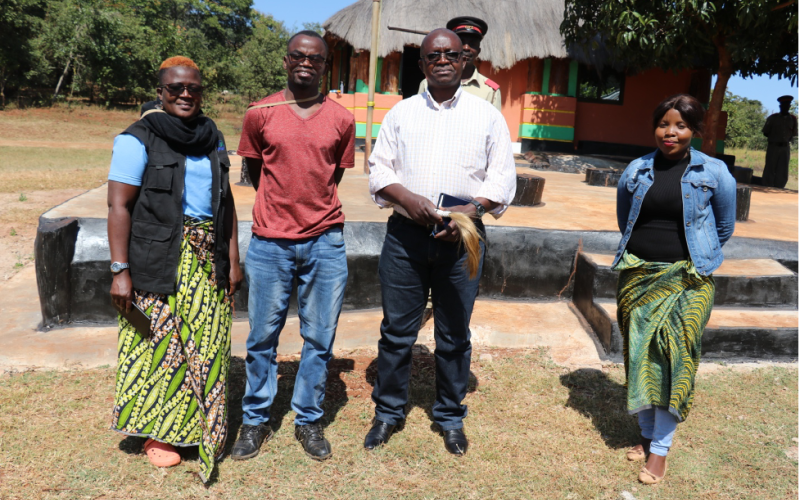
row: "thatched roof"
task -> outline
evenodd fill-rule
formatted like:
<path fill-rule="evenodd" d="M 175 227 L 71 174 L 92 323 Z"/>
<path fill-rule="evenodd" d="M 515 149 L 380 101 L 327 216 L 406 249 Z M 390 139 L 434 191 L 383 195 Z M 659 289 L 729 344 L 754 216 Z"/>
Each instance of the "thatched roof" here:
<path fill-rule="evenodd" d="M 489 26 L 487 35 L 483 41 L 480 59 L 489 62 L 497 69 L 511 68 L 516 62 L 529 58 L 568 57 L 559 29 L 564 13 L 564 0 L 382 0 L 378 56 L 384 57 L 393 52 L 400 51 L 407 45 L 420 46 L 423 35 L 387 30 L 388 26 L 427 31 L 444 26 L 449 19 L 462 15 L 474 16 L 485 20 Z M 359 0 L 336 13 L 323 23 L 326 32 L 341 38 L 358 50 L 369 50 L 371 41 L 372 0 Z"/>

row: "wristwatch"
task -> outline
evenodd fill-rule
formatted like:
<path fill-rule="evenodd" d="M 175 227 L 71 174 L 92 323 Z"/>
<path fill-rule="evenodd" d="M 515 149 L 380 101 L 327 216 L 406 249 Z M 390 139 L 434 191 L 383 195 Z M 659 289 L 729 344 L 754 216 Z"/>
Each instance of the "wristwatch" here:
<path fill-rule="evenodd" d="M 110 267 L 110 269 L 113 274 L 117 274 L 124 270 L 129 268 L 130 267 L 128 263 L 113 262 Z"/>
<path fill-rule="evenodd" d="M 473 204 L 476 208 L 476 212 L 477 218 L 482 218 L 486 211 L 484 206 L 479 202 L 475 200 L 471 200 L 470 203 Z"/>

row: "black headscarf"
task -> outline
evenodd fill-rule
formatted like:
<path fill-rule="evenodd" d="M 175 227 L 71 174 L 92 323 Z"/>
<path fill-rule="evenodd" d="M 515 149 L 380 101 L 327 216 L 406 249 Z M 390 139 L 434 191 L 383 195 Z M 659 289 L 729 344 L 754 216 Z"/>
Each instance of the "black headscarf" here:
<path fill-rule="evenodd" d="M 215 123 L 201 112 L 191 119 L 185 121 L 177 117 L 164 112 L 155 112 L 147 114 L 140 119 L 144 125 L 156 135 L 166 141 L 172 149 L 187 155 L 196 156 L 205 156 L 211 153 L 217 146 L 218 133 Z M 143 115 L 148 111 L 160 108 L 160 101 L 151 101 L 142 105 L 141 111 Z"/>

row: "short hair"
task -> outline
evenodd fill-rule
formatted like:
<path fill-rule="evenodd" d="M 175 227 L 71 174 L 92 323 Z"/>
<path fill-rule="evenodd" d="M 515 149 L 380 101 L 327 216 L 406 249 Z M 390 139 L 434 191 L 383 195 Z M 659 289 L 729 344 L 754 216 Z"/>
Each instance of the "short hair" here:
<path fill-rule="evenodd" d="M 444 34 L 448 36 L 452 35 L 456 41 L 458 39 L 458 43 L 462 45 L 463 49 L 463 43 L 458 35 L 454 32 L 446 28 L 436 28 L 428 33 L 423 39 L 420 45 L 420 52 L 423 57 L 425 55 L 422 51 L 429 39 L 433 39 L 441 34 Z"/>
<path fill-rule="evenodd" d="M 652 120 L 652 126 L 654 131 L 656 129 L 664 116 L 670 109 L 674 109 L 678 111 L 684 121 L 693 133 L 698 135 L 702 135 L 704 128 L 705 109 L 698 99 L 692 96 L 685 94 L 676 94 L 665 99 L 658 104 L 653 113 Z"/>
<path fill-rule="evenodd" d="M 193 69 L 200 72 L 198 67 L 194 61 L 187 57 L 183 56 L 173 56 L 163 61 L 159 68 L 158 76 L 159 82 L 161 82 L 166 71 L 171 68 L 178 67 L 185 67 Z"/>
<path fill-rule="evenodd" d="M 311 30 L 302 30 L 291 36 L 287 43 L 287 52 L 289 46 L 296 37 L 303 36 L 314 38 L 321 40 L 325 49 L 326 58 L 329 54 L 329 48 L 327 43 L 324 38 L 320 34 L 315 31 Z"/>

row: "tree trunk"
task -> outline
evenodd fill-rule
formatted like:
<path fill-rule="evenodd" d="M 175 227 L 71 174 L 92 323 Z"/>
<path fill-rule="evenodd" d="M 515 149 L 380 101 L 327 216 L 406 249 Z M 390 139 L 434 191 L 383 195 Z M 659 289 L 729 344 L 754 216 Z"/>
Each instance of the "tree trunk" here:
<path fill-rule="evenodd" d="M 5 76 L 4 72 L 0 72 L 0 110 L 4 110 L 5 109 L 6 97 L 4 92 L 5 84 Z"/>
<path fill-rule="evenodd" d="M 56 99 L 60 90 L 60 88 L 69 70 L 72 60 L 72 53 L 71 51 L 68 60 L 65 66 L 64 70 L 57 83 L 52 100 L 54 103 Z"/>
<path fill-rule="evenodd" d="M 720 114 L 728 82 L 733 72 L 733 70 L 730 53 L 725 45 L 725 37 L 721 35 L 714 38 L 714 43 L 717 49 L 719 56 L 719 66 L 717 78 L 707 112 L 705 124 L 705 132 L 703 136 L 702 148 L 702 152 L 710 156 L 716 156 L 716 150 L 717 132 Z"/>

